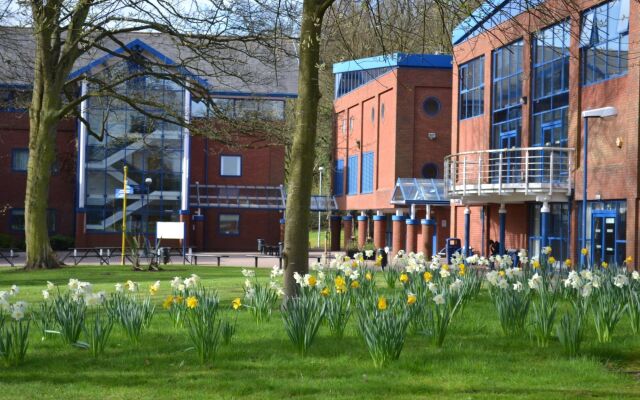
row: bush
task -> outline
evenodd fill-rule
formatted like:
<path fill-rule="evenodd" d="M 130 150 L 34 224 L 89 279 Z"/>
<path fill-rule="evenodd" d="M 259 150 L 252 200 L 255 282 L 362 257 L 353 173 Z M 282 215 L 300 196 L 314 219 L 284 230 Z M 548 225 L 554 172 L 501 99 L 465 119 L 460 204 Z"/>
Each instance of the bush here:
<path fill-rule="evenodd" d="M 58 251 L 67 250 L 74 247 L 74 238 L 61 235 L 54 235 L 50 237 L 50 242 L 52 249 Z"/>
<path fill-rule="evenodd" d="M 0 233 L 0 248 L 12 248 L 14 243 L 14 238 L 8 234 L 2 233 Z"/>

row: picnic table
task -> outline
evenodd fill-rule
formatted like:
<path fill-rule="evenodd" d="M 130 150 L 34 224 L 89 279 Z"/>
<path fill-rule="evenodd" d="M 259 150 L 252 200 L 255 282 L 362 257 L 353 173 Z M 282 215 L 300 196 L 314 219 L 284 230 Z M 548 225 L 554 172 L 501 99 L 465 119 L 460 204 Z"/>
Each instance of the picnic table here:
<path fill-rule="evenodd" d="M 119 255 L 121 250 L 119 247 L 73 247 L 75 248 L 70 248 L 68 253 L 62 258 L 63 263 L 67 258 L 72 257 L 74 261 L 74 265 L 77 265 L 84 260 L 89 257 L 96 256 L 99 260 L 100 265 L 104 264 L 109 265 L 111 257 Z"/>
<path fill-rule="evenodd" d="M 13 259 L 17 257 L 13 248 L 4 248 L 0 249 L 0 257 L 8 262 L 11 267 L 15 266 L 13 260 Z"/>
<path fill-rule="evenodd" d="M 221 259 L 223 258 L 227 258 L 230 256 L 221 254 L 205 252 L 199 252 L 197 253 L 189 253 L 188 255 L 190 258 L 189 262 L 192 264 L 198 265 L 198 258 L 216 258 L 217 260 L 217 266 L 220 267 L 221 265 Z"/>

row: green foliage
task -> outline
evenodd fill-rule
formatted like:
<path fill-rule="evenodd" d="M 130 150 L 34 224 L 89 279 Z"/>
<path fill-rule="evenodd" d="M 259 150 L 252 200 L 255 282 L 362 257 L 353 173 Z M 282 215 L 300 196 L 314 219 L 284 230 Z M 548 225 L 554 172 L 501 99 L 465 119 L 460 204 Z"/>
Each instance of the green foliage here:
<path fill-rule="evenodd" d="M 614 330 L 624 313 L 627 306 L 624 297 L 622 289 L 615 287 L 609 279 L 604 279 L 601 288 L 595 292 L 591 305 L 598 341 L 602 343 L 606 343 L 611 341 Z"/>
<path fill-rule="evenodd" d="M 0 354 L 8 365 L 17 365 L 23 363 L 29 344 L 29 339 L 30 319 L 22 319 L 17 321 L 16 320 L 8 321 L 0 325 Z"/>
<path fill-rule="evenodd" d="M 50 242 L 52 249 L 58 251 L 67 250 L 74 247 L 75 239 L 71 237 L 60 235 L 54 235 L 50 237 Z"/>
<path fill-rule="evenodd" d="M 630 321 L 632 329 L 635 334 L 640 334 L 640 293 L 630 290 L 628 293 L 628 303 L 627 308 Z"/>
<path fill-rule="evenodd" d="M 247 307 L 249 308 L 255 319 L 258 324 L 269 321 L 273 310 L 276 306 L 278 299 L 278 294 L 276 290 L 264 283 L 259 282 L 256 280 L 251 287 L 245 287 L 245 299 Z"/>
<path fill-rule="evenodd" d="M 84 330 L 88 345 L 92 355 L 96 358 L 103 354 L 112 331 L 114 320 L 108 312 L 100 307 L 95 312 L 93 316 L 90 320 L 87 327 L 85 324 Z"/>
<path fill-rule="evenodd" d="M 518 336 L 525 332 L 525 325 L 531 302 L 530 292 L 525 289 L 519 291 L 508 289 L 497 289 L 491 292 L 498 315 L 503 333 L 508 336 Z"/>
<path fill-rule="evenodd" d="M 220 342 L 221 332 L 221 320 L 218 314 L 219 310 L 219 301 L 216 293 L 205 289 L 201 289 L 193 296 L 197 298 L 197 306 L 188 308 L 186 323 L 188 334 L 192 344 L 198 355 L 199 360 L 202 364 L 214 360 Z"/>
<path fill-rule="evenodd" d="M 37 325 L 41 330 L 43 339 L 47 337 L 51 332 L 56 330 L 56 318 L 55 307 L 54 302 L 48 301 L 42 301 L 39 305 L 38 309 L 34 312 L 32 317 Z"/>
<path fill-rule="evenodd" d="M 86 306 L 83 298 L 74 298 L 71 293 L 66 292 L 54 297 L 53 304 L 53 308 L 55 316 L 55 320 L 59 331 L 52 331 L 50 332 L 60 334 L 64 343 L 74 345 L 78 340 L 83 330 L 86 312 Z"/>
<path fill-rule="evenodd" d="M 574 313 L 567 312 L 562 317 L 557 328 L 557 335 L 566 355 L 573 357 L 579 354 L 582 341 L 584 337 L 583 323 L 584 315 L 580 312 L 572 312 Z"/>
<path fill-rule="evenodd" d="M 351 300 L 350 296 L 344 293 L 339 293 L 335 291 L 330 291 L 329 295 L 324 298 L 325 310 L 325 317 L 329 327 L 332 336 L 338 339 L 342 339 L 345 330 L 352 313 Z"/>
<path fill-rule="evenodd" d="M 388 301 L 385 297 L 376 298 L 372 296 L 362 300 L 359 305 L 358 314 L 358 325 L 360 332 L 366 344 L 375 367 L 380 368 L 389 362 L 398 359 L 404 346 L 406 330 L 409 322 L 409 315 L 403 301 L 398 299 Z"/>
<path fill-rule="evenodd" d="M 120 292 L 116 292 L 109 298 L 105 304 L 111 318 L 117 321 L 124 330 L 129 338 L 133 343 L 138 344 L 140 340 L 143 329 L 149 326 L 155 312 L 155 306 L 149 297 L 139 300 L 134 296 L 126 294 Z"/>
<path fill-rule="evenodd" d="M 548 285 L 547 281 L 544 277 L 542 282 L 534 292 L 535 294 L 532 303 L 531 324 L 533 329 L 533 333 L 536 338 L 538 347 L 547 347 L 553 332 L 557 308 L 557 292 Z"/>
<path fill-rule="evenodd" d="M 398 269 L 397 269 L 392 265 L 388 265 L 386 269 L 384 271 L 384 277 L 387 285 L 389 289 L 395 289 L 400 273 Z"/>
<path fill-rule="evenodd" d="M 318 294 L 314 292 L 300 297 L 291 297 L 286 299 L 283 303 L 281 312 L 286 333 L 301 356 L 305 356 L 313 343 L 323 318 L 325 311 L 325 302 L 321 300 Z"/>
<path fill-rule="evenodd" d="M 236 332 L 237 320 L 237 316 L 236 319 L 233 323 L 226 319 L 221 322 L 221 330 L 222 340 L 224 345 L 229 345 L 232 339 Z"/>

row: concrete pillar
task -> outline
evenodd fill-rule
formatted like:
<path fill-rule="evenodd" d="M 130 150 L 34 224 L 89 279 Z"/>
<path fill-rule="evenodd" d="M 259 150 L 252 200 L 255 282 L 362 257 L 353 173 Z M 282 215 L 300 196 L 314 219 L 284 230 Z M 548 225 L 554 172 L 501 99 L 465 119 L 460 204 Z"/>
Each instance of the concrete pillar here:
<path fill-rule="evenodd" d="M 418 250 L 417 238 L 420 221 L 414 218 L 410 218 L 406 220 L 406 243 L 405 250 L 408 252 L 417 252 Z"/>
<path fill-rule="evenodd" d="M 378 214 L 373 216 L 373 222 L 374 226 L 373 228 L 373 232 L 374 248 L 379 249 L 384 248 L 386 244 L 385 235 L 386 237 L 386 216 L 378 212 Z"/>
<path fill-rule="evenodd" d="M 469 252 L 470 244 L 470 208 L 466 205 L 464 212 L 464 234 L 463 255 L 466 256 L 470 256 Z"/>
<path fill-rule="evenodd" d="M 330 215 L 330 228 L 331 240 L 330 251 L 340 251 L 341 235 L 341 216 L 337 215 Z"/>
<path fill-rule="evenodd" d="M 279 238 L 280 238 L 279 241 L 283 243 L 284 243 L 285 239 L 285 230 L 286 220 L 285 218 L 281 218 L 279 221 L 279 233 L 280 231 Z"/>
<path fill-rule="evenodd" d="M 549 232 L 550 216 L 550 210 L 549 203 L 545 201 L 541 208 L 541 249 L 548 246 L 549 244 L 548 236 Z"/>
<path fill-rule="evenodd" d="M 393 253 L 396 253 L 404 248 L 405 244 L 405 218 L 399 210 L 392 218 L 392 227 L 393 243 L 392 247 Z"/>
<path fill-rule="evenodd" d="M 499 211 L 499 241 L 500 245 L 499 252 L 500 256 L 505 254 L 506 244 L 505 242 L 506 238 L 506 213 L 507 213 L 505 205 L 501 204 Z"/>
<path fill-rule="evenodd" d="M 353 232 L 353 217 L 349 215 L 347 215 L 342 217 L 342 221 L 344 233 L 344 249 L 345 251 L 349 250 L 351 241 L 351 239 Z"/>
<path fill-rule="evenodd" d="M 424 253 L 425 257 L 429 257 L 433 255 L 435 251 L 433 247 L 433 235 L 435 231 L 435 220 L 431 219 L 421 219 L 422 236 L 421 251 Z"/>
<path fill-rule="evenodd" d="M 368 231 L 368 217 L 363 213 L 357 217 L 358 231 L 358 248 L 363 249 L 366 244 L 366 242 Z"/>

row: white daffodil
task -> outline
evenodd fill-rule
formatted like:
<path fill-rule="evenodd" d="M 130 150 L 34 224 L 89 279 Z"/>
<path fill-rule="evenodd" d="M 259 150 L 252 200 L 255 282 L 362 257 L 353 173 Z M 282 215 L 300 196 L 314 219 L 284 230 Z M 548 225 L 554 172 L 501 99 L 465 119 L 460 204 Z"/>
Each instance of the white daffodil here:
<path fill-rule="evenodd" d="M 293 274 L 294 279 L 298 285 L 303 286 L 304 284 L 304 277 L 297 272 L 294 272 L 294 276 Z"/>
<path fill-rule="evenodd" d="M 498 281 L 497 286 L 501 289 L 505 290 L 508 289 L 509 285 L 508 281 L 506 279 L 500 278 Z"/>
<path fill-rule="evenodd" d="M 24 301 L 17 301 L 13 306 L 14 309 L 19 309 L 23 311 L 23 312 L 26 311 L 27 307 L 28 307 L 28 303 Z"/>
<path fill-rule="evenodd" d="M 446 278 L 450 276 L 450 272 L 446 269 L 442 268 L 444 269 L 440 269 L 439 273 L 441 278 Z"/>
<path fill-rule="evenodd" d="M 632 279 L 635 280 L 640 280 L 640 273 L 637 271 L 633 271 L 631 275 L 632 275 Z"/>
<path fill-rule="evenodd" d="M 542 277 L 537 274 L 539 273 L 535 273 L 532 277 L 532 278 L 528 280 L 528 284 L 531 289 L 537 290 L 541 289 L 543 282 L 543 281 Z"/>
<path fill-rule="evenodd" d="M 441 305 L 445 303 L 445 299 L 443 295 L 442 294 L 438 294 L 432 298 L 436 305 Z"/>
<path fill-rule="evenodd" d="M 591 283 L 587 283 L 580 289 L 580 293 L 582 297 L 586 297 L 585 298 L 590 296 L 592 291 L 592 285 Z"/>
<path fill-rule="evenodd" d="M 11 286 L 10 291 L 10 293 L 13 297 L 13 295 L 17 295 L 20 291 L 19 287 L 15 284 Z"/>
<path fill-rule="evenodd" d="M 128 291 L 133 292 L 137 292 L 138 290 L 138 285 L 137 283 L 130 280 L 129 280 L 125 283 L 125 287 L 126 287 Z"/>
<path fill-rule="evenodd" d="M 452 283 L 450 284 L 449 288 L 452 292 L 456 292 L 462 288 L 463 284 L 462 280 L 458 279 L 457 279 Z"/>
<path fill-rule="evenodd" d="M 78 279 L 70 278 L 68 284 L 68 288 L 71 290 L 77 290 L 78 286 L 79 288 L 79 283 L 80 283 Z"/>
<path fill-rule="evenodd" d="M 432 282 L 429 282 L 428 286 L 428 290 L 435 294 L 436 293 L 437 293 L 438 288 L 436 284 Z"/>
<path fill-rule="evenodd" d="M 178 289 L 179 287 L 183 282 L 181 278 L 177 276 L 171 280 L 171 281 L 170 285 L 172 289 Z"/>
<path fill-rule="evenodd" d="M 487 273 L 486 276 L 487 281 L 493 286 L 496 286 L 498 282 L 499 275 L 498 271 L 497 271 L 494 270 Z"/>
<path fill-rule="evenodd" d="M 49 299 L 50 296 L 50 292 L 47 290 L 42 290 L 42 295 L 44 299 L 45 300 Z"/>
<path fill-rule="evenodd" d="M 522 283 L 519 281 L 517 281 L 517 282 L 513 284 L 513 290 L 517 292 L 521 292 L 523 289 L 524 288 Z"/>
<path fill-rule="evenodd" d="M 52 291 L 55 289 L 55 284 L 51 283 L 53 282 L 47 281 L 47 290 Z"/>
<path fill-rule="evenodd" d="M 384 251 L 387 255 L 388 254 L 390 249 L 388 248 L 390 247 L 386 246 L 384 247 Z"/>
<path fill-rule="evenodd" d="M 365 255 L 368 259 L 369 258 L 373 257 L 374 253 L 374 251 L 372 250 L 367 250 L 365 251 Z"/>
<path fill-rule="evenodd" d="M 255 275 L 255 271 L 247 269 L 242 269 L 242 275 L 245 277 L 254 277 Z"/>
<path fill-rule="evenodd" d="M 11 316 L 14 320 L 19 321 L 23 319 L 25 315 L 24 311 L 20 309 L 13 309 Z"/>
<path fill-rule="evenodd" d="M 618 274 L 614 279 L 614 285 L 620 288 L 622 288 L 627 285 L 629 284 L 629 280 L 627 276 L 622 274 Z"/>
<path fill-rule="evenodd" d="M 117 283 L 116 282 L 115 287 L 116 292 L 123 292 L 123 285 L 121 283 Z"/>

